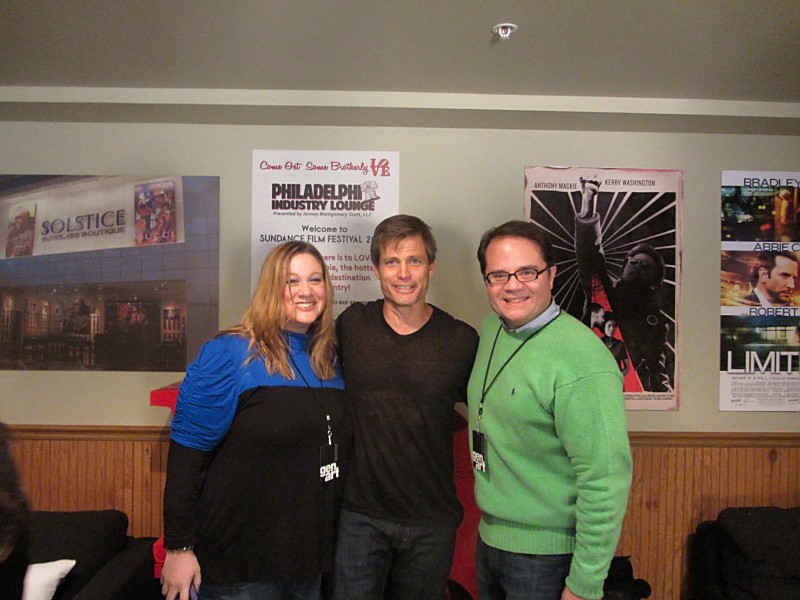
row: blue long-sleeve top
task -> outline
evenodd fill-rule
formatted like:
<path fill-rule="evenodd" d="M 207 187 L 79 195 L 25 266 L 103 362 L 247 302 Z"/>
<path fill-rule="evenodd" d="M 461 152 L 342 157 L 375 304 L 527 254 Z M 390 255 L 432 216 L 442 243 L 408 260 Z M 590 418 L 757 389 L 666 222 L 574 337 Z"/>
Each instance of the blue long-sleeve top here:
<path fill-rule="evenodd" d="M 277 373 L 270 375 L 267 371 L 263 360 L 257 359 L 244 364 L 249 355 L 247 338 L 236 335 L 224 335 L 211 340 L 203 346 L 196 361 L 188 367 L 186 377 L 180 387 L 171 433 L 171 439 L 184 446 L 201 450 L 212 450 L 226 434 L 233 420 L 240 395 L 247 390 L 261 386 L 306 387 L 306 382 L 313 387 L 344 388 L 344 382 L 338 369 L 335 379 L 320 382 L 313 370 L 306 349 L 310 335 L 287 332 L 286 337 L 294 366 L 300 371 L 293 381 Z"/>
<path fill-rule="evenodd" d="M 247 337 L 227 333 L 207 342 L 189 368 L 181 386 L 173 422 L 164 501 L 165 546 L 170 549 L 193 545 L 202 569 L 204 582 L 223 585 L 262 580 L 292 581 L 314 577 L 331 568 L 334 527 L 351 452 L 352 425 L 344 393 L 344 383 L 338 368 L 334 379 L 320 381 L 311 368 L 306 348 L 310 336 L 286 333 L 296 379 L 268 373 L 263 358 L 258 357 L 245 364 L 249 354 Z M 336 476 L 323 477 L 323 458 L 334 443 L 339 453 L 325 462 L 336 461 Z M 332 431 L 330 443 L 328 435 L 328 415 Z"/>

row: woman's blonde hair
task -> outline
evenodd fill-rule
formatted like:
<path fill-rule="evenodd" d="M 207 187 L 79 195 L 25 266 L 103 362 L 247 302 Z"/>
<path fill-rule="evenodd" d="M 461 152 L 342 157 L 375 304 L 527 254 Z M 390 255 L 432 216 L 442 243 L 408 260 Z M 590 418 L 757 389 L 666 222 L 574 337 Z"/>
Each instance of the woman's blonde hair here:
<path fill-rule="evenodd" d="M 310 243 L 299 241 L 292 241 L 281 244 L 272 250 L 263 262 L 259 278 L 250 304 L 239 325 L 222 332 L 238 334 L 248 338 L 251 353 L 246 362 L 262 356 L 270 375 L 277 373 L 289 379 L 295 379 L 295 374 L 289 361 L 288 347 L 284 335 L 284 330 L 288 317 L 285 312 L 284 293 L 287 284 L 290 262 L 297 255 L 308 254 L 320 263 L 323 272 L 326 300 L 322 313 L 309 327 L 308 352 L 312 369 L 319 379 L 329 380 L 335 376 L 334 366 L 336 358 L 333 315 L 333 290 L 327 267 L 319 251 Z"/>

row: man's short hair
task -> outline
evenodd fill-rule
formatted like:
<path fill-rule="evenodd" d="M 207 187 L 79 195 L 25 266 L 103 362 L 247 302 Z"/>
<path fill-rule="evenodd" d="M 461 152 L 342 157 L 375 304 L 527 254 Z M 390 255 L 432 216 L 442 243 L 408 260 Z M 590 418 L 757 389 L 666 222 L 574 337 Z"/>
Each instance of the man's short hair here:
<path fill-rule="evenodd" d="M 427 256 L 429 263 L 433 263 L 436 258 L 437 246 L 431 228 L 423 221 L 417 217 L 404 214 L 398 214 L 385 219 L 377 225 L 374 231 L 370 247 L 371 260 L 375 267 L 379 265 L 381 253 L 384 246 L 389 243 L 397 243 L 409 237 L 420 236 L 425 246 Z"/>
<path fill-rule="evenodd" d="M 651 245 L 647 243 L 640 243 L 633 247 L 627 254 L 626 261 L 637 254 L 644 254 L 653 259 L 657 267 L 656 277 L 656 281 L 651 283 L 655 286 L 659 286 L 663 283 L 666 268 L 664 259 L 656 249 Z"/>
<path fill-rule="evenodd" d="M 783 250 L 781 251 L 763 251 L 758 254 L 756 265 L 753 268 L 751 276 L 751 283 L 754 288 L 757 284 L 759 279 L 760 271 L 763 268 L 767 270 L 768 274 L 776 267 L 776 259 L 779 255 L 794 262 L 798 261 L 797 255 L 790 251 Z"/>
<path fill-rule="evenodd" d="M 507 237 L 515 237 L 527 239 L 535 243 L 538 247 L 548 267 L 553 265 L 555 258 L 552 244 L 545 231 L 531 221 L 512 220 L 488 230 L 482 235 L 478 249 L 477 256 L 481 269 L 481 273 L 485 273 L 486 265 L 486 252 L 489 245 L 495 239 Z"/>

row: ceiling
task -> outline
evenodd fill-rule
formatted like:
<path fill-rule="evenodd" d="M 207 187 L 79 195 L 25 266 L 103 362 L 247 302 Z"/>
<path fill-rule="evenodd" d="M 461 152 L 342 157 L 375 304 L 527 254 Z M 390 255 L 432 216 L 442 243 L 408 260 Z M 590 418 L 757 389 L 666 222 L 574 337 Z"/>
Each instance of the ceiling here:
<path fill-rule="evenodd" d="M 35 88 L 134 88 L 130 97 L 152 88 L 206 90 L 319 90 L 336 99 L 338 93 L 407 92 L 421 94 L 470 94 L 535 97 L 646 98 L 800 103 L 800 7 L 797 0 L 416 0 L 195 0 L 141 1 L 73 0 L 66 2 L 5 0 L 0 9 L 0 110 L 22 102 L 45 102 Z M 505 42 L 491 34 L 493 25 L 511 21 L 520 28 Z M 118 95 L 109 104 L 125 103 Z M 796 119 L 798 105 L 790 108 Z"/>

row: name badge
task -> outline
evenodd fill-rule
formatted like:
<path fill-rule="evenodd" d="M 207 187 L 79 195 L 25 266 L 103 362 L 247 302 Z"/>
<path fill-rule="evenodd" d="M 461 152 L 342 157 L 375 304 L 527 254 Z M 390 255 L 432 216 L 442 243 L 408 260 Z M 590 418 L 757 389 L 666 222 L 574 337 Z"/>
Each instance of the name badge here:
<path fill-rule="evenodd" d="M 473 468 L 477 471 L 487 473 L 486 450 L 486 439 L 483 433 L 478 431 L 472 430 L 472 453 L 471 455 Z"/>
<path fill-rule="evenodd" d="M 320 478 L 323 483 L 332 481 L 340 475 L 339 469 L 337 464 L 338 456 L 338 444 L 324 444 L 320 446 Z"/>

